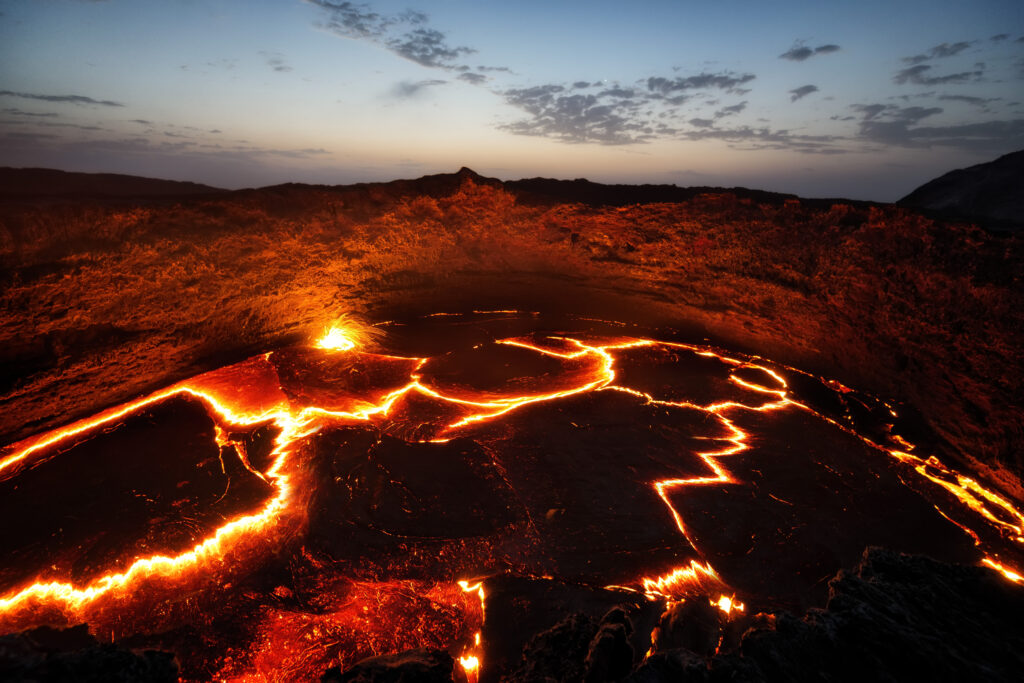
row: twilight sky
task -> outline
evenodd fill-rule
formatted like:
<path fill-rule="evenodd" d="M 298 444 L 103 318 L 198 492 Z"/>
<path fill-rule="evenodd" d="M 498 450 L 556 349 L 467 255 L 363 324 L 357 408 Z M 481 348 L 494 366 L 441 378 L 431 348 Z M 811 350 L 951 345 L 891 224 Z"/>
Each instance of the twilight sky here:
<path fill-rule="evenodd" d="M 231 189 L 292 181 L 334 184 L 411 177 L 469 167 L 485 175 L 507 179 L 541 176 L 628 183 L 743 186 L 801 194 L 892 201 L 941 173 L 1024 148 L 1024 3 L 1020 0 L 772 0 L 634 0 L 524 0 L 500 3 L 483 0 L 380 0 L 364 3 L 329 0 L 0 0 L 0 164 L 193 180 Z"/>

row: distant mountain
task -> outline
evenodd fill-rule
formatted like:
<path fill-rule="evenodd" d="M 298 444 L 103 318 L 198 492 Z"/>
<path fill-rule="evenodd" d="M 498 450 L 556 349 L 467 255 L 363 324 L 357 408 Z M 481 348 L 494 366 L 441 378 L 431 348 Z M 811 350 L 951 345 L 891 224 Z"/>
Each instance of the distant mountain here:
<path fill-rule="evenodd" d="M 0 196 L 33 197 L 56 197 L 77 196 L 93 198 L 108 197 L 156 197 L 189 196 L 225 192 L 220 189 L 196 183 L 147 178 L 128 175 L 100 173 L 81 173 L 39 168 L 16 168 L 2 167 L 0 171 Z"/>
<path fill-rule="evenodd" d="M 956 217 L 990 221 L 1005 224 L 1024 225 L 1024 150 L 1002 156 L 993 161 L 950 172 L 919 187 L 897 203 L 908 207 L 933 210 Z"/>
<path fill-rule="evenodd" d="M 706 194 L 730 194 L 760 203 L 782 204 L 788 200 L 798 199 L 797 195 L 735 187 L 728 188 L 704 186 L 682 187 L 674 185 L 653 185 L 602 184 L 584 179 L 566 180 L 539 177 L 506 181 L 484 176 L 463 166 L 459 171 L 379 183 L 362 183 L 340 186 L 315 186 L 324 189 L 347 192 L 371 192 L 379 199 L 386 197 L 394 198 L 414 194 L 436 197 L 446 196 L 457 190 L 467 179 L 478 185 L 501 188 L 515 195 L 520 204 L 547 206 L 564 203 L 578 203 L 597 207 L 606 206 L 624 206 L 642 204 L 684 202 Z M 805 204 L 827 208 L 837 201 L 857 206 L 872 206 L 876 203 L 843 199 L 801 199 Z M 262 192 L 269 189 L 287 190 L 308 187 L 298 184 L 286 184 L 248 192 Z"/>

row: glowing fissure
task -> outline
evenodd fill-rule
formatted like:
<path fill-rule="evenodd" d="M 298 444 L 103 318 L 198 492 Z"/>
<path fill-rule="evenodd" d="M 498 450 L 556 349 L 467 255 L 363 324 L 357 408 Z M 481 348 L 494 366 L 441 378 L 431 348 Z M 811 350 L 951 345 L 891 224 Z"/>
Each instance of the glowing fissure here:
<path fill-rule="evenodd" d="M 726 430 L 725 447 L 697 453 L 710 474 L 701 476 L 661 479 L 650 483 L 681 533 L 701 558 L 661 575 L 637 577 L 635 588 L 653 599 L 677 600 L 697 595 L 720 596 L 711 602 L 727 614 L 745 607 L 703 556 L 669 494 L 683 487 L 737 483 L 723 462 L 749 448 L 749 435 L 729 418 L 741 411 L 769 412 L 793 408 L 806 410 L 852 434 L 871 446 L 912 467 L 920 476 L 941 487 L 971 511 L 1015 543 L 1024 543 L 1024 516 L 1011 502 L 931 458 L 925 460 L 908 452 L 911 448 L 904 439 L 893 440 L 904 448 L 888 448 L 790 398 L 785 377 L 770 368 L 747 360 L 732 358 L 703 347 L 648 339 L 614 338 L 591 343 L 571 336 L 547 337 L 548 346 L 527 338 L 504 339 L 497 343 L 568 361 L 591 360 L 593 366 L 575 386 L 545 393 L 497 397 L 486 400 L 451 394 L 424 384 L 422 371 L 428 359 L 401 359 L 416 362 L 408 383 L 373 402 L 352 399 L 351 406 L 293 408 L 282 393 L 269 408 L 255 409 L 226 395 L 204 376 L 101 413 L 95 417 L 22 442 L 21 448 L 0 461 L 0 476 L 17 476 L 20 467 L 31 464 L 33 456 L 88 432 L 116 422 L 147 406 L 184 393 L 200 401 L 211 411 L 216 423 L 216 441 L 221 447 L 234 446 L 244 467 L 274 487 L 274 495 L 258 511 L 231 519 L 190 550 L 171 556 L 157 555 L 136 559 L 122 570 L 113 570 L 82 586 L 60 581 L 36 582 L 0 598 L 0 620 L 35 604 L 59 605 L 71 621 L 81 619 L 85 607 L 113 593 L 129 590 L 137 582 L 155 575 L 197 580 L 206 562 L 227 557 L 239 540 L 269 533 L 287 515 L 301 516 L 292 491 L 292 460 L 297 444 L 330 422 L 374 423 L 387 417 L 397 401 L 413 392 L 464 409 L 466 414 L 439 428 L 428 441 L 444 442 L 467 429 L 525 406 L 597 391 L 623 392 L 654 406 L 704 411 Z M 685 350 L 732 366 L 729 381 L 765 400 L 748 404 L 729 400 L 707 405 L 661 399 L 638 389 L 616 383 L 616 352 L 641 346 Z M 240 428 L 265 423 L 278 428 L 269 466 L 263 473 L 253 468 L 243 446 L 227 436 L 231 427 Z M 352 336 L 340 328 L 331 328 L 317 344 L 325 353 L 340 352 L 359 354 Z M 469 680 L 475 682 L 483 662 L 479 630 L 472 645 L 466 647 L 457 660 Z M 1014 582 L 1024 581 L 1021 574 L 988 553 L 980 561 Z M 741 369 L 756 369 L 775 381 L 775 387 L 761 385 L 734 374 Z M 458 582 L 463 592 L 477 592 L 482 617 L 485 596 L 482 582 Z M 974 530 L 942 513 L 982 544 Z M 850 391 L 834 382 L 837 391 Z"/>
<path fill-rule="evenodd" d="M 466 676 L 468 683 L 478 683 L 483 653 L 481 637 L 481 631 L 475 631 L 473 638 L 473 643 L 464 649 L 463 653 L 459 656 L 458 661 Z M 479 615 L 481 626 L 484 620 L 485 612 L 485 600 L 486 596 L 482 579 L 471 584 L 468 580 L 461 580 L 456 583 L 464 593 L 475 593 L 479 599 L 480 610 Z"/>
<path fill-rule="evenodd" d="M 280 471 L 288 457 L 288 444 L 309 434 L 304 420 L 293 417 L 284 410 L 256 415 L 239 415 L 209 394 L 190 387 L 185 386 L 171 389 L 128 404 L 99 418 L 75 425 L 33 445 L 0 463 L 0 470 L 25 460 L 30 455 L 60 441 L 107 424 L 151 404 L 181 394 L 186 394 L 198 399 L 214 411 L 225 424 L 239 427 L 271 421 L 282 428 L 272 453 L 272 464 L 264 476 L 275 485 L 276 494 L 259 512 L 240 516 L 219 527 L 214 533 L 189 551 L 172 557 L 157 555 L 135 560 L 124 572 L 110 572 L 80 588 L 64 582 L 36 583 L 10 596 L 0 598 L 0 615 L 17 609 L 33 600 L 44 600 L 60 604 L 72 614 L 87 604 L 110 592 L 155 574 L 169 575 L 182 573 L 201 566 L 209 558 L 222 555 L 233 540 L 242 535 L 257 532 L 273 522 L 288 507 L 290 495 L 289 477 Z M 224 431 L 217 425 L 218 437 Z"/>

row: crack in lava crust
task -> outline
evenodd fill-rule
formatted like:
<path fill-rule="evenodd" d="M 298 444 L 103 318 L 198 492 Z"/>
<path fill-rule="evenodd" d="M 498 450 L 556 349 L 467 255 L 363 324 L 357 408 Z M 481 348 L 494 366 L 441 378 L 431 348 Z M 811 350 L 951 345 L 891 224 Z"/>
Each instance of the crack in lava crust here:
<path fill-rule="evenodd" d="M 369 425 L 387 432 L 410 399 L 418 395 L 446 407 L 448 422 L 415 424 L 419 442 L 448 442 L 521 408 L 595 392 L 616 392 L 667 410 L 699 410 L 725 430 L 725 447 L 697 453 L 710 475 L 659 479 L 650 483 L 677 527 L 700 557 L 663 574 L 637 577 L 626 589 L 644 593 L 652 599 L 678 599 L 701 594 L 716 595 L 723 612 L 743 605 L 732 601 L 736 593 L 708 561 L 671 496 L 690 487 L 742 483 L 724 464 L 750 449 L 751 434 L 735 424 L 741 414 L 802 410 L 835 426 L 913 470 L 963 507 L 953 511 L 945 500 L 934 504 L 939 513 L 965 531 L 983 551 L 979 562 L 1000 571 L 1010 581 L 1021 582 L 1022 575 L 1002 560 L 989 537 L 975 528 L 978 521 L 1014 544 L 1024 544 L 1024 516 L 1011 502 L 934 459 L 911 455 L 912 446 L 898 434 L 891 435 L 893 448 L 857 432 L 854 428 L 790 397 L 790 387 L 782 373 L 765 365 L 694 345 L 626 337 L 592 338 L 587 336 L 513 337 L 495 343 L 568 365 L 562 375 L 540 381 L 539 391 L 514 394 L 447 387 L 427 374 L 432 358 L 409 358 L 360 352 L 342 330 L 333 327 L 319 344 L 318 354 L 345 354 L 356 362 L 368 364 L 407 363 L 412 369 L 403 385 L 381 393 L 356 393 L 324 405 L 300 405 L 286 395 L 267 354 L 201 376 L 50 433 L 31 438 L 8 449 L 0 464 L 0 481 L 10 479 L 44 459 L 59 457 L 62 445 L 117 424 L 146 407 L 180 395 L 191 396 L 208 408 L 215 422 L 218 446 L 230 446 L 229 430 L 269 423 L 278 429 L 268 467 L 259 472 L 241 455 L 244 466 L 273 486 L 273 495 L 257 510 L 231 518 L 188 551 L 139 557 L 80 585 L 68 580 L 38 580 L 0 597 L 0 626 L 11 628 L 27 626 L 56 610 L 68 624 L 86 620 L 107 601 L 120 604 L 141 586 L 158 578 L 166 590 L 203 586 L 205 572 L 214 565 L 244 564 L 244 558 L 268 552 L 279 539 L 293 533 L 305 522 L 304 496 L 297 494 L 302 475 L 298 453 L 306 439 L 329 425 Z M 752 400 L 702 403 L 661 397 L 618 380 L 617 362 L 621 353 L 645 348 L 683 351 L 730 366 L 728 381 Z M 462 651 L 461 666 L 474 679 L 481 665 L 480 632 L 475 633 L 475 643 Z M 484 583 L 460 581 L 462 591 L 478 593 L 483 611 Z M 821 381 L 837 391 L 852 391 L 830 380 Z M 763 385 L 743 375 L 758 374 L 767 381 Z"/>

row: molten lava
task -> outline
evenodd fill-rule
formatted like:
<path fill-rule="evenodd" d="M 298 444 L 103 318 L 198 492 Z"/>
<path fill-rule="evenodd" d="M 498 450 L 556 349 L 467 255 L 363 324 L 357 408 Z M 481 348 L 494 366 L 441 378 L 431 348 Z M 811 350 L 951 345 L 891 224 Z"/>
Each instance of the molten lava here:
<path fill-rule="evenodd" d="M 914 520 L 927 515 L 940 550 L 949 528 L 962 530 L 966 545 L 952 545 L 951 557 L 972 557 L 1019 583 L 1024 517 L 1012 502 L 935 459 L 916 456 L 904 435 L 892 431 L 893 407 L 835 382 L 776 365 L 689 344 L 586 333 L 524 334 L 423 357 L 365 352 L 358 332 L 343 326 L 329 329 L 313 347 L 274 350 L 6 448 L 0 463 L 0 492 L 26 486 L 74 487 L 60 478 L 60 462 L 97 458 L 87 469 L 102 474 L 110 461 L 99 443 L 129 429 L 144 443 L 155 411 L 175 400 L 191 402 L 196 432 L 191 438 L 214 457 L 181 465 L 183 480 L 151 483 L 148 494 L 126 473 L 125 491 L 147 497 L 139 509 L 161 512 L 140 527 L 113 540 L 94 533 L 117 520 L 97 519 L 73 537 L 63 530 L 68 511 L 52 515 L 67 545 L 39 545 L 29 538 L 5 555 L 0 574 L 0 627 L 7 631 L 42 624 L 88 623 L 98 634 L 175 634 L 205 609 L 214 612 L 197 629 L 223 641 L 212 655 L 187 662 L 187 676 L 314 678 L 331 663 L 345 667 L 364 657 L 425 645 L 449 650 L 465 678 L 474 683 L 488 665 L 481 633 L 485 619 L 485 579 L 464 579 L 496 574 L 555 575 L 596 587 L 610 582 L 660 601 L 705 596 L 726 615 L 753 605 L 793 604 L 820 589 L 812 575 L 784 585 L 784 571 L 765 582 L 743 557 L 764 551 L 771 533 L 790 538 L 784 524 L 760 531 L 762 503 L 780 521 L 816 506 L 800 481 L 766 479 L 770 455 L 794 457 L 784 444 L 771 451 L 768 437 L 792 423 L 811 441 L 819 433 L 837 435 L 841 455 L 809 456 L 844 493 L 860 485 L 855 477 L 883 478 Z M 232 503 L 234 512 L 217 523 L 189 512 L 173 495 L 201 475 L 224 490 L 209 506 Z M 702 507 L 699 501 L 749 491 L 750 517 L 732 519 L 724 503 Z M 884 432 L 848 416 L 851 401 L 890 419 Z M 640 444 L 614 434 L 623 425 L 642 429 Z M 246 624 L 219 636 L 231 613 Z M 792 544 L 781 553 L 800 556 L 806 548 Z M 623 495 L 621 509 L 603 502 Z"/>

